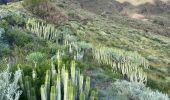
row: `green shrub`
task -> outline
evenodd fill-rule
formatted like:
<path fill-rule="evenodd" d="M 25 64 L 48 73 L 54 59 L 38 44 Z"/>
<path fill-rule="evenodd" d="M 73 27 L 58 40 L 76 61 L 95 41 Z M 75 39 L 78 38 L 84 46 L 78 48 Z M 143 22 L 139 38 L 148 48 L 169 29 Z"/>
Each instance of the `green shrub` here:
<path fill-rule="evenodd" d="M 5 19 L 1 19 L 3 20 L 0 20 L 0 27 L 6 29 L 8 29 L 9 24 Z"/>
<path fill-rule="evenodd" d="M 32 41 L 32 37 L 23 31 L 22 31 L 18 29 L 9 29 L 7 32 L 7 36 L 8 40 L 11 45 L 15 44 L 16 45 L 22 47 L 26 44 Z"/>
<path fill-rule="evenodd" d="M 6 19 L 9 24 L 13 26 L 15 26 L 24 27 L 25 25 L 25 16 L 22 14 L 17 12 L 11 16 L 7 17 Z"/>
<path fill-rule="evenodd" d="M 109 87 L 108 91 L 110 91 L 108 95 L 109 95 L 109 97 L 116 99 L 114 100 L 119 100 L 118 98 L 123 97 L 125 98 L 120 100 L 169 100 L 169 98 L 167 94 L 163 94 L 163 93 L 158 91 L 154 91 L 147 87 L 146 88 L 144 84 L 137 83 L 135 82 L 121 81 L 116 81 L 116 82 L 112 84 L 111 88 Z"/>
<path fill-rule="evenodd" d="M 2 28 L 0 28 L 0 58 L 4 56 L 5 55 L 9 54 L 10 51 L 9 46 L 6 42 L 5 39 L 5 30 Z"/>

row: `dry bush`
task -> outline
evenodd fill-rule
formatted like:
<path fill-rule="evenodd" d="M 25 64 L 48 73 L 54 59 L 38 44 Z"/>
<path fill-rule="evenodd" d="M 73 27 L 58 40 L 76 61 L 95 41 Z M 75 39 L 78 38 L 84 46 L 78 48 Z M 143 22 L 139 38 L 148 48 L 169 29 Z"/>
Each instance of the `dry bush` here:
<path fill-rule="evenodd" d="M 49 1 L 47 0 L 43 0 L 33 1 L 32 3 L 28 3 L 30 0 L 25 0 L 27 1 L 27 3 L 26 1 L 24 5 L 26 5 L 25 7 L 34 14 L 43 19 L 56 24 L 59 24 L 68 20 L 68 16 L 61 10 L 54 5 Z"/>

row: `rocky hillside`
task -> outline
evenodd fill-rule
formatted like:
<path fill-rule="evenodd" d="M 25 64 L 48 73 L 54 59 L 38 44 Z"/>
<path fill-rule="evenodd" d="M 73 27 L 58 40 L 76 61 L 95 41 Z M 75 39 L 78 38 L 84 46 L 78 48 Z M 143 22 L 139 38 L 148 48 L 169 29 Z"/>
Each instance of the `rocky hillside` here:
<path fill-rule="evenodd" d="M 100 0 L 77 0 L 80 4 L 82 8 L 92 12 L 109 18 L 115 21 L 119 20 L 119 23 L 127 25 L 129 28 L 129 26 L 137 29 L 141 29 L 147 32 L 149 31 L 155 34 L 165 35 L 166 36 L 170 36 L 170 29 L 169 31 L 170 24 L 168 19 L 170 18 L 169 13 L 170 13 L 169 8 L 170 10 L 170 2 L 167 0 L 145 0 L 141 1 L 133 0 L 104 0 L 106 1 Z M 125 17 L 126 20 L 120 20 L 122 16 Z M 132 19 L 137 19 L 136 21 Z M 129 18 L 133 18 L 131 19 L 127 19 Z M 120 18 L 120 19 L 117 18 L 121 17 Z M 127 16 L 128 18 L 126 18 Z"/>

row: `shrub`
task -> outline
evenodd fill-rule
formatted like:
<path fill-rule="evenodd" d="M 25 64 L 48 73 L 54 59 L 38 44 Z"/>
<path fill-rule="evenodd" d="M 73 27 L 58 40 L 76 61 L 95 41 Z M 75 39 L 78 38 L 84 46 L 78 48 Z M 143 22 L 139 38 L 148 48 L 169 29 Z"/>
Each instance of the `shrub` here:
<path fill-rule="evenodd" d="M 10 28 L 9 27 L 8 28 L 9 24 L 6 20 L 2 19 L 1 21 L 0 19 L 0 27 L 6 29 Z"/>
<path fill-rule="evenodd" d="M 22 47 L 26 44 L 30 42 L 31 42 L 32 38 L 32 37 L 23 31 L 22 31 L 19 29 L 9 29 L 7 32 L 7 36 L 8 40 L 11 45 L 15 44 L 16 45 Z"/>
<path fill-rule="evenodd" d="M 143 84 L 138 83 L 134 82 L 122 81 L 116 81 L 116 82 L 112 84 L 112 88 L 108 89 L 111 91 L 109 95 L 114 97 L 111 98 L 115 98 L 117 100 L 117 98 L 124 97 L 126 97 L 126 99 L 120 99 L 123 100 L 130 100 L 128 99 L 133 100 L 169 100 L 169 98 L 167 94 L 163 94 L 163 93 L 158 91 L 154 91 L 149 88 L 145 87 L 145 85 Z"/>
<path fill-rule="evenodd" d="M 0 28 L 0 57 L 2 57 L 10 52 L 9 50 L 9 46 L 5 41 L 5 37 L 4 39 L 5 35 L 5 30 L 2 28 Z"/>
<path fill-rule="evenodd" d="M 24 14 L 22 14 L 18 12 L 17 12 L 11 16 L 7 17 L 6 19 L 9 24 L 13 26 L 15 26 L 24 27 L 25 23 L 25 18 Z"/>
<path fill-rule="evenodd" d="M 26 59 L 31 62 L 34 63 L 34 67 L 36 68 L 38 62 L 42 61 L 45 57 L 45 54 L 44 54 L 40 52 L 34 52 L 26 56 Z"/>
<path fill-rule="evenodd" d="M 8 69 L 4 71 L 5 72 L 0 73 L 0 100 L 19 100 L 20 94 L 21 96 L 22 91 L 19 90 L 20 87 L 18 85 L 19 80 L 21 76 L 21 70 L 17 70 L 14 75 L 14 77 L 12 77 L 12 74 Z"/>

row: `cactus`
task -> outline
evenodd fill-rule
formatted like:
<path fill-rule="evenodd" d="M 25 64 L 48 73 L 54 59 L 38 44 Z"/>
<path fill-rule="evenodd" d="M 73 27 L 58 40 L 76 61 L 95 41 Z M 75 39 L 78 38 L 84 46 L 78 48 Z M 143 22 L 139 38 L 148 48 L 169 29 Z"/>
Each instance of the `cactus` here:
<path fill-rule="evenodd" d="M 81 92 L 80 95 L 79 100 L 85 100 L 85 96 L 84 92 Z"/>
<path fill-rule="evenodd" d="M 35 89 L 33 88 L 31 88 L 31 100 L 37 100 L 36 93 L 35 94 Z"/>
<path fill-rule="evenodd" d="M 51 74 L 49 70 L 47 70 L 45 80 L 45 86 L 47 93 L 46 91 L 47 100 L 49 100 L 50 94 L 50 80 L 51 76 L 50 78 Z"/>
<path fill-rule="evenodd" d="M 57 92 L 56 90 L 57 97 L 57 100 L 61 100 L 61 83 L 60 74 L 57 74 L 56 87 Z"/>
<path fill-rule="evenodd" d="M 25 85 L 25 89 L 27 97 L 28 100 L 31 100 L 31 89 L 30 91 L 31 87 L 31 83 L 30 82 L 31 78 L 29 76 L 25 76 L 25 81 L 24 79 Z"/>
<path fill-rule="evenodd" d="M 56 88 L 57 87 L 53 86 L 51 88 L 50 96 L 50 100 L 56 100 Z"/>
<path fill-rule="evenodd" d="M 32 74 L 33 81 L 34 80 L 36 80 L 37 76 L 35 69 L 33 69 Z"/>
<path fill-rule="evenodd" d="M 79 72 L 79 93 L 83 92 L 83 79 L 84 79 L 83 75 L 80 74 L 80 70 Z"/>
<path fill-rule="evenodd" d="M 103 47 L 101 48 L 93 48 L 93 54 L 94 58 L 98 61 L 98 63 L 102 64 L 106 64 L 111 66 L 113 69 L 114 70 L 119 71 L 122 75 L 123 76 L 127 76 L 130 81 L 140 82 L 142 83 L 146 83 L 146 81 L 147 77 L 143 71 L 139 66 L 143 66 L 143 68 L 148 68 L 148 61 L 146 59 L 136 52 L 129 52 L 119 49 L 113 48 L 109 48 Z M 135 79 L 130 79 L 130 77 L 132 77 Z M 137 75 L 137 79 L 136 77 Z"/>
<path fill-rule="evenodd" d="M 57 56 L 57 69 L 58 73 L 60 73 L 62 61 L 61 62 L 60 51 L 58 49 Z"/>
<path fill-rule="evenodd" d="M 85 85 L 85 89 L 86 99 L 88 99 L 88 97 L 90 90 L 90 77 L 87 77 L 86 80 Z"/>
<path fill-rule="evenodd" d="M 90 99 L 88 100 L 96 100 L 97 98 L 96 97 L 96 93 L 93 89 L 93 91 L 91 91 Z"/>
<path fill-rule="evenodd" d="M 53 78 L 56 73 L 55 65 L 54 64 L 52 60 L 51 65 L 52 77 Z"/>
<path fill-rule="evenodd" d="M 75 61 L 72 61 L 71 64 L 71 79 L 73 84 L 75 84 L 76 80 L 75 74 L 76 76 L 75 67 Z"/>
<path fill-rule="evenodd" d="M 68 92 L 67 93 L 68 89 L 68 73 L 69 72 L 65 71 L 64 76 L 64 100 L 67 100 Z"/>
<path fill-rule="evenodd" d="M 26 29 L 37 35 L 38 37 L 48 40 L 52 40 L 57 38 L 57 30 L 54 25 L 50 24 L 46 24 L 45 22 L 32 18 L 29 18 L 26 22 Z"/>
<path fill-rule="evenodd" d="M 90 77 L 87 77 L 84 84 L 84 77 L 80 72 L 80 70 L 76 70 L 75 65 L 75 61 L 72 61 L 70 71 L 68 71 L 65 67 L 65 65 L 62 66 L 60 73 L 54 73 L 53 75 L 53 70 L 47 70 L 46 73 L 45 81 L 44 85 L 42 85 L 40 90 L 41 92 L 41 99 L 44 100 L 85 100 L 91 98 L 88 96 L 92 96 L 90 94 L 91 89 L 90 88 Z M 50 67 L 54 67 L 53 65 Z M 51 73 L 52 75 L 52 79 L 51 77 Z M 52 82 L 52 84 L 49 83 Z M 50 97 L 50 98 L 48 97 L 49 95 Z M 51 88 L 51 92 L 50 90 Z M 70 72 L 72 73 L 69 73 Z"/>
<path fill-rule="evenodd" d="M 41 100 L 47 100 L 47 96 L 46 93 L 47 95 L 46 91 L 47 93 L 45 86 L 46 85 L 41 85 L 40 91 L 41 95 Z"/>
<path fill-rule="evenodd" d="M 71 81 L 69 79 L 68 86 L 68 99 L 66 100 L 74 100 L 74 91 L 73 86 Z"/>

